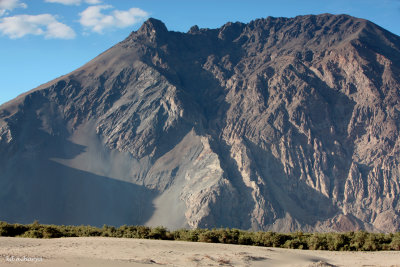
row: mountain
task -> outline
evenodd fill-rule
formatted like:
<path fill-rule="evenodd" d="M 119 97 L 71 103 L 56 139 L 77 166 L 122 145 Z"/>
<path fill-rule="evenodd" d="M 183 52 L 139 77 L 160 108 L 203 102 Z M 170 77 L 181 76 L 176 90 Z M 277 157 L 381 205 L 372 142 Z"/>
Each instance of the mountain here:
<path fill-rule="evenodd" d="M 200 29 L 195 25 L 186 33 L 169 31 L 161 21 L 151 18 L 124 40 L 80 68 L 24 94 L 0 107 L 0 220 L 25 223 L 38 219 L 41 223 L 111 225 L 133 224 L 162 225 L 170 228 L 191 227 L 234 227 L 244 229 L 284 231 L 344 231 L 362 229 L 385 232 L 400 231 L 400 37 L 368 21 L 344 15 L 323 14 L 283 18 L 256 19 L 247 24 L 230 22 L 217 29 Z"/>

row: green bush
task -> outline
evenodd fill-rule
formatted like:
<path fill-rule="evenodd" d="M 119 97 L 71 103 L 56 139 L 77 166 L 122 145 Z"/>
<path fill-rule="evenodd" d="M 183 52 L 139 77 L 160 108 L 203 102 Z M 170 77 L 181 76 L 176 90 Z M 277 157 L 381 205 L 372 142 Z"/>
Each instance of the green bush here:
<path fill-rule="evenodd" d="M 165 240 L 170 239 L 170 236 L 167 229 L 163 227 L 160 226 L 152 229 L 151 228 L 149 235 L 148 235 L 150 239 L 156 239 Z"/>
<path fill-rule="evenodd" d="M 20 237 L 29 238 L 43 238 L 43 233 L 40 231 L 35 229 L 31 229 L 27 231 L 21 235 L 20 236 Z"/>
<path fill-rule="evenodd" d="M 216 243 L 219 243 L 219 237 L 217 232 L 213 230 L 207 230 L 204 232 L 200 233 L 198 238 L 198 242 Z"/>
<path fill-rule="evenodd" d="M 390 248 L 393 250 L 400 250 L 400 232 L 399 232 L 395 235 L 394 235 L 392 239 L 390 244 Z"/>
<path fill-rule="evenodd" d="M 29 226 L 27 226 L 19 224 L 9 224 L 5 222 L 0 222 L 0 236 L 6 236 L 13 237 L 18 236 L 29 230 Z"/>
<path fill-rule="evenodd" d="M 260 231 L 253 234 L 253 244 L 257 246 L 262 246 L 271 247 L 273 246 L 273 242 L 272 241 L 275 234 L 276 233 L 270 232 L 262 232 Z"/>
<path fill-rule="evenodd" d="M 172 235 L 174 238 L 174 240 L 188 241 L 193 242 L 198 242 L 199 231 L 197 229 L 193 230 L 184 229 L 180 229 L 173 232 Z"/>
<path fill-rule="evenodd" d="M 283 247 L 283 246 L 286 242 L 286 241 L 290 239 L 288 235 L 285 234 L 275 233 L 272 238 L 272 246 L 275 247 Z"/>
<path fill-rule="evenodd" d="M 222 243 L 229 244 L 251 245 L 273 247 L 282 247 L 296 249 L 333 250 L 337 251 L 341 250 L 345 251 L 354 250 L 360 251 L 391 250 L 400 250 L 400 232 L 392 234 L 370 233 L 364 231 L 343 233 L 305 233 L 299 232 L 287 234 L 271 232 L 253 232 L 227 228 L 223 229 L 195 229 L 191 230 L 185 229 L 170 231 L 164 227 L 158 227 L 152 228 L 145 226 L 128 226 L 124 225 L 117 228 L 113 226 L 109 226 L 105 225 L 101 228 L 90 226 L 73 226 L 41 225 L 36 221 L 29 225 L 11 224 L 0 221 L 0 236 L 40 238 L 79 237 L 83 236 L 88 237 L 93 236 L 116 237 L 151 239 L 174 240 L 197 242 Z"/>
<path fill-rule="evenodd" d="M 306 249 L 308 248 L 307 243 L 304 242 L 297 238 L 293 239 L 291 239 L 286 241 L 283 246 L 284 248 L 299 249 Z"/>
<path fill-rule="evenodd" d="M 63 235 L 56 227 L 50 226 L 46 226 L 42 228 L 42 237 L 45 238 L 59 238 L 63 236 Z"/>
<path fill-rule="evenodd" d="M 364 231 L 361 231 L 354 233 L 352 236 L 350 247 L 355 250 L 364 250 L 364 245 L 366 241 L 368 234 L 368 233 Z"/>
<path fill-rule="evenodd" d="M 313 234 L 308 240 L 308 247 L 313 250 L 328 250 L 328 241 L 326 235 L 322 234 Z"/>
<path fill-rule="evenodd" d="M 351 239 L 354 235 L 354 233 L 345 234 L 341 233 L 331 233 L 327 234 L 327 249 L 333 251 L 337 251 L 350 250 L 350 247 Z"/>
<path fill-rule="evenodd" d="M 233 229 L 225 228 L 227 229 L 222 229 L 216 230 L 218 238 L 218 242 L 220 243 L 229 244 L 238 244 L 238 240 L 240 233 L 241 232 L 237 229 Z"/>
<path fill-rule="evenodd" d="M 243 245 L 253 245 L 254 243 L 253 239 L 253 235 L 251 233 L 245 232 L 241 232 L 241 233 L 238 239 L 238 244 Z"/>

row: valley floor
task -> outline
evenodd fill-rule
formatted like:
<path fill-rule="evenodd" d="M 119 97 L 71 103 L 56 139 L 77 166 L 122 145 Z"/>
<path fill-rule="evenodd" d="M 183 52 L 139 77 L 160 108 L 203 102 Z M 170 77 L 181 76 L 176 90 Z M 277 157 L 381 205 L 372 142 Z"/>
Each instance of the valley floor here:
<path fill-rule="evenodd" d="M 400 266 L 400 251 L 364 252 L 348 252 L 308 251 L 235 245 L 187 242 L 116 238 L 88 237 L 49 239 L 39 239 L 0 237 L 0 266 L 39 266 L 44 267 L 57 266 L 61 267 L 72 266 L 86 266 L 90 267 L 113 266 L 119 267 L 128 266 L 156 266 L 160 265 L 169 266 L 313 266 Z"/>

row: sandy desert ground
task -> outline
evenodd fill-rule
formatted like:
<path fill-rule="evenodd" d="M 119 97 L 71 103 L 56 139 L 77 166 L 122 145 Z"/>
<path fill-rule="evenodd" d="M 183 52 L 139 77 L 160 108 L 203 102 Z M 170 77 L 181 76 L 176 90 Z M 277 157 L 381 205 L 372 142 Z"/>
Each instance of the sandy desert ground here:
<path fill-rule="evenodd" d="M 233 245 L 150 240 L 136 239 L 103 238 L 99 237 L 83 238 L 36 239 L 0 237 L 0 266 L 58 266 L 62 267 L 71 266 L 86 266 L 90 267 L 113 266 L 119 267 L 128 266 L 155 266 L 159 265 L 172 266 L 309 266 L 400 266 L 400 251 L 372 252 L 340 252 L 318 251 L 308 251 Z"/>

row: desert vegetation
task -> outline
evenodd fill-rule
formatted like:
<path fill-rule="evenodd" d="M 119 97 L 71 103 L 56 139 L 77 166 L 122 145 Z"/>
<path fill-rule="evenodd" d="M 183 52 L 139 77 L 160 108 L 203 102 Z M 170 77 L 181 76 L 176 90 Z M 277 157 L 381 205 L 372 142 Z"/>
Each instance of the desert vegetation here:
<path fill-rule="evenodd" d="M 163 227 L 157 227 L 153 228 L 145 226 L 123 226 L 117 227 L 104 225 L 102 228 L 91 226 L 80 226 L 48 225 L 40 224 L 36 221 L 31 224 L 12 224 L 5 222 L 0 222 L 0 236 L 11 237 L 46 238 L 77 237 L 83 237 L 100 236 L 105 237 L 128 238 L 154 239 L 163 240 L 175 240 L 195 242 L 221 243 L 272 247 L 300 249 L 343 251 L 367 251 L 390 250 L 400 250 L 400 232 L 394 233 L 371 233 L 364 231 L 337 233 L 308 233 L 298 232 L 292 233 L 260 232 L 254 232 L 235 229 L 224 228 L 216 229 L 192 229 L 194 230 L 183 229 L 171 231 Z"/>

